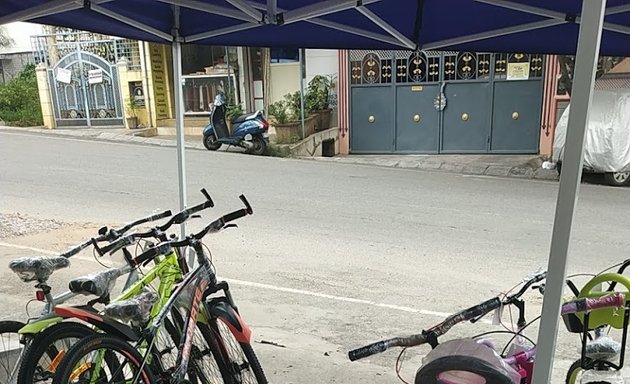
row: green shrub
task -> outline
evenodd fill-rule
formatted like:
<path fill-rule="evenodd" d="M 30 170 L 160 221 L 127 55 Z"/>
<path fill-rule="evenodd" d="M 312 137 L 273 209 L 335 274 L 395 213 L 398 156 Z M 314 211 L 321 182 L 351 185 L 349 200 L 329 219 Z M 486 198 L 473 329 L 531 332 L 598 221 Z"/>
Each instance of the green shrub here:
<path fill-rule="evenodd" d="M 301 102 L 300 91 L 295 91 L 297 92 L 286 94 L 284 97 L 286 105 L 288 110 L 289 116 L 290 121 L 299 121 L 301 118 Z"/>
<path fill-rule="evenodd" d="M 289 116 L 288 116 L 286 103 L 282 100 L 276 102 L 269 105 L 269 109 L 268 114 L 273 116 L 275 120 L 278 124 L 286 124 L 289 120 Z"/>
<path fill-rule="evenodd" d="M 309 82 L 305 96 L 305 107 L 307 111 L 312 112 L 328 109 L 329 107 L 329 93 L 332 86 L 332 80 L 328 77 L 321 75 L 317 75 Z"/>
<path fill-rule="evenodd" d="M 4 121 L 6 124 L 20 126 L 38 126 L 43 124 L 40 102 L 35 71 L 35 66 L 31 64 L 26 66 L 18 75 L 17 77 L 3 85 L 0 85 L 0 120 Z"/>

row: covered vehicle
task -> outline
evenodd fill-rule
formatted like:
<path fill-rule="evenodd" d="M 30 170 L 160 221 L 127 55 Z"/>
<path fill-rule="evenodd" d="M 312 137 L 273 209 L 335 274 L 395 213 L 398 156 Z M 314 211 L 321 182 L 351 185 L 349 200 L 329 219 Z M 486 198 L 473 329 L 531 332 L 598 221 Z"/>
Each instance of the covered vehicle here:
<path fill-rule="evenodd" d="M 588 172 L 603 173 L 608 184 L 618 186 L 630 184 L 630 90 L 620 89 L 613 90 L 595 90 L 589 117 L 588 127 L 585 139 L 584 162 L 584 170 Z M 554 139 L 552 160 L 558 164 L 558 171 L 560 172 L 564 153 L 570 106 L 562 114 L 557 126 Z"/>

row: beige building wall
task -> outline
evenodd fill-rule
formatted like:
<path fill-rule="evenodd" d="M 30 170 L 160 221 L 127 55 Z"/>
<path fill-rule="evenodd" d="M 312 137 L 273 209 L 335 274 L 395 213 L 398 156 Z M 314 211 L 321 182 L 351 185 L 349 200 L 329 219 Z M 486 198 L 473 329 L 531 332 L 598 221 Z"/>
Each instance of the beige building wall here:
<path fill-rule="evenodd" d="M 44 127 L 51 129 L 55 128 L 55 122 L 53 106 L 53 99 L 52 101 L 48 80 L 48 74 L 45 65 L 41 64 L 36 67 L 36 76 L 38 88 L 40 103 L 43 119 Z"/>
<path fill-rule="evenodd" d="M 269 102 L 272 103 L 283 99 L 286 94 L 295 92 L 300 90 L 299 77 L 299 63 L 275 63 L 270 65 L 270 81 L 269 88 L 270 92 L 269 97 Z"/>

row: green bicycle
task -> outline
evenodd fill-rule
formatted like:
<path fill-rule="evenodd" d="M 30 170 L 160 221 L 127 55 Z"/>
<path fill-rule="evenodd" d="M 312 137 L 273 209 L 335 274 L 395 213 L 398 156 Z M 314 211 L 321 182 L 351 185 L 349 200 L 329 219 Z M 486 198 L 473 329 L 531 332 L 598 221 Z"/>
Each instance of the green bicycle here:
<path fill-rule="evenodd" d="M 201 190 L 207 200 L 202 203 L 178 213 L 165 224 L 155 227 L 144 233 L 136 233 L 122 237 L 102 248 L 98 247 L 98 239 L 91 240 L 95 249 L 101 256 L 108 252 L 113 253 L 121 249 L 127 264 L 121 268 L 108 270 L 70 283 L 70 290 L 78 294 L 95 294 L 100 297 L 83 306 L 56 306 L 51 315 L 33 322 L 21 329 L 19 333 L 30 335 L 32 340 L 24 351 L 17 375 L 18 384 L 26 384 L 50 381 L 57 367 L 72 344 L 81 339 L 96 332 L 94 325 L 88 319 L 99 315 L 93 305 L 97 303 L 109 303 L 109 294 L 117 277 L 130 270 L 137 271 L 140 267 L 126 247 L 134 243 L 138 239 L 155 238 L 161 241 L 168 240 L 168 235 L 164 232 L 176 224 L 182 224 L 198 212 L 214 205 L 206 190 Z M 129 299 L 140 294 L 154 283 L 158 282 L 157 294 L 158 298 L 154 305 L 151 316 L 155 315 L 167 300 L 175 284 L 187 270 L 187 265 L 179 249 L 175 249 L 173 253 L 155 261 L 152 269 L 124 290 L 120 297 L 116 298 L 113 302 Z M 107 331 L 108 323 L 97 325 L 98 329 Z M 169 350 L 169 339 L 164 337 L 165 350 Z M 171 324 L 166 324 L 172 329 L 176 328 Z M 166 360 L 169 353 L 164 353 Z"/>
<path fill-rule="evenodd" d="M 133 228 L 142 224 L 171 216 L 171 211 L 164 211 L 131 222 L 118 229 L 103 227 L 99 229 L 99 237 L 82 242 L 56 257 L 24 257 L 12 261 L 8 266 L 25 282 L 36 282 L 36 300 L 45 303 L 44 307 L 36 319 L 47 321 L 52 316 L 55 306 L 63 303 L 79 295 L 72 290 L 53 296 L 52 289 L 48 284 L 48 280 L 55 270 L 70 266 L 69 259 L 96 242 L 114 241 Z M 0 334 L 3 350 L 0 351 L 0 383 L 14 383 L 17 378 L 17 372 L 23 357 L 24 346 L 30 343 L 30 333 L 26 332 L 21 336 L 20 331 L 27 328 L 29 324 L 19 321 L 0 321 Z M 130 286 L 137 277 L 133 274 L 129 274 L 125 287 Z M 105 273 L 97 279 L 99 280 L 111 278 L 111 273 Z"/>

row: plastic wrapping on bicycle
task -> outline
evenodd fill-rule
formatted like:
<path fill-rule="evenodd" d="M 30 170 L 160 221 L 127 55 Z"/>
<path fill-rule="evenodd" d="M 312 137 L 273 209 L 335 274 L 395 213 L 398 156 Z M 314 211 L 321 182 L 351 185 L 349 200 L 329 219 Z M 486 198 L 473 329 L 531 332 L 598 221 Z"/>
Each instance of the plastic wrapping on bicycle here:
<path fill-rule="evenodd" d="M 586 312 L 598 309 L 614 307 L 618 308 L 625 306 L 625 294 L 621 292 L 617 292 L 597 298 L 582 298 L 571 301 L 562 305 L 561 315 L 582 312 Z"/>

